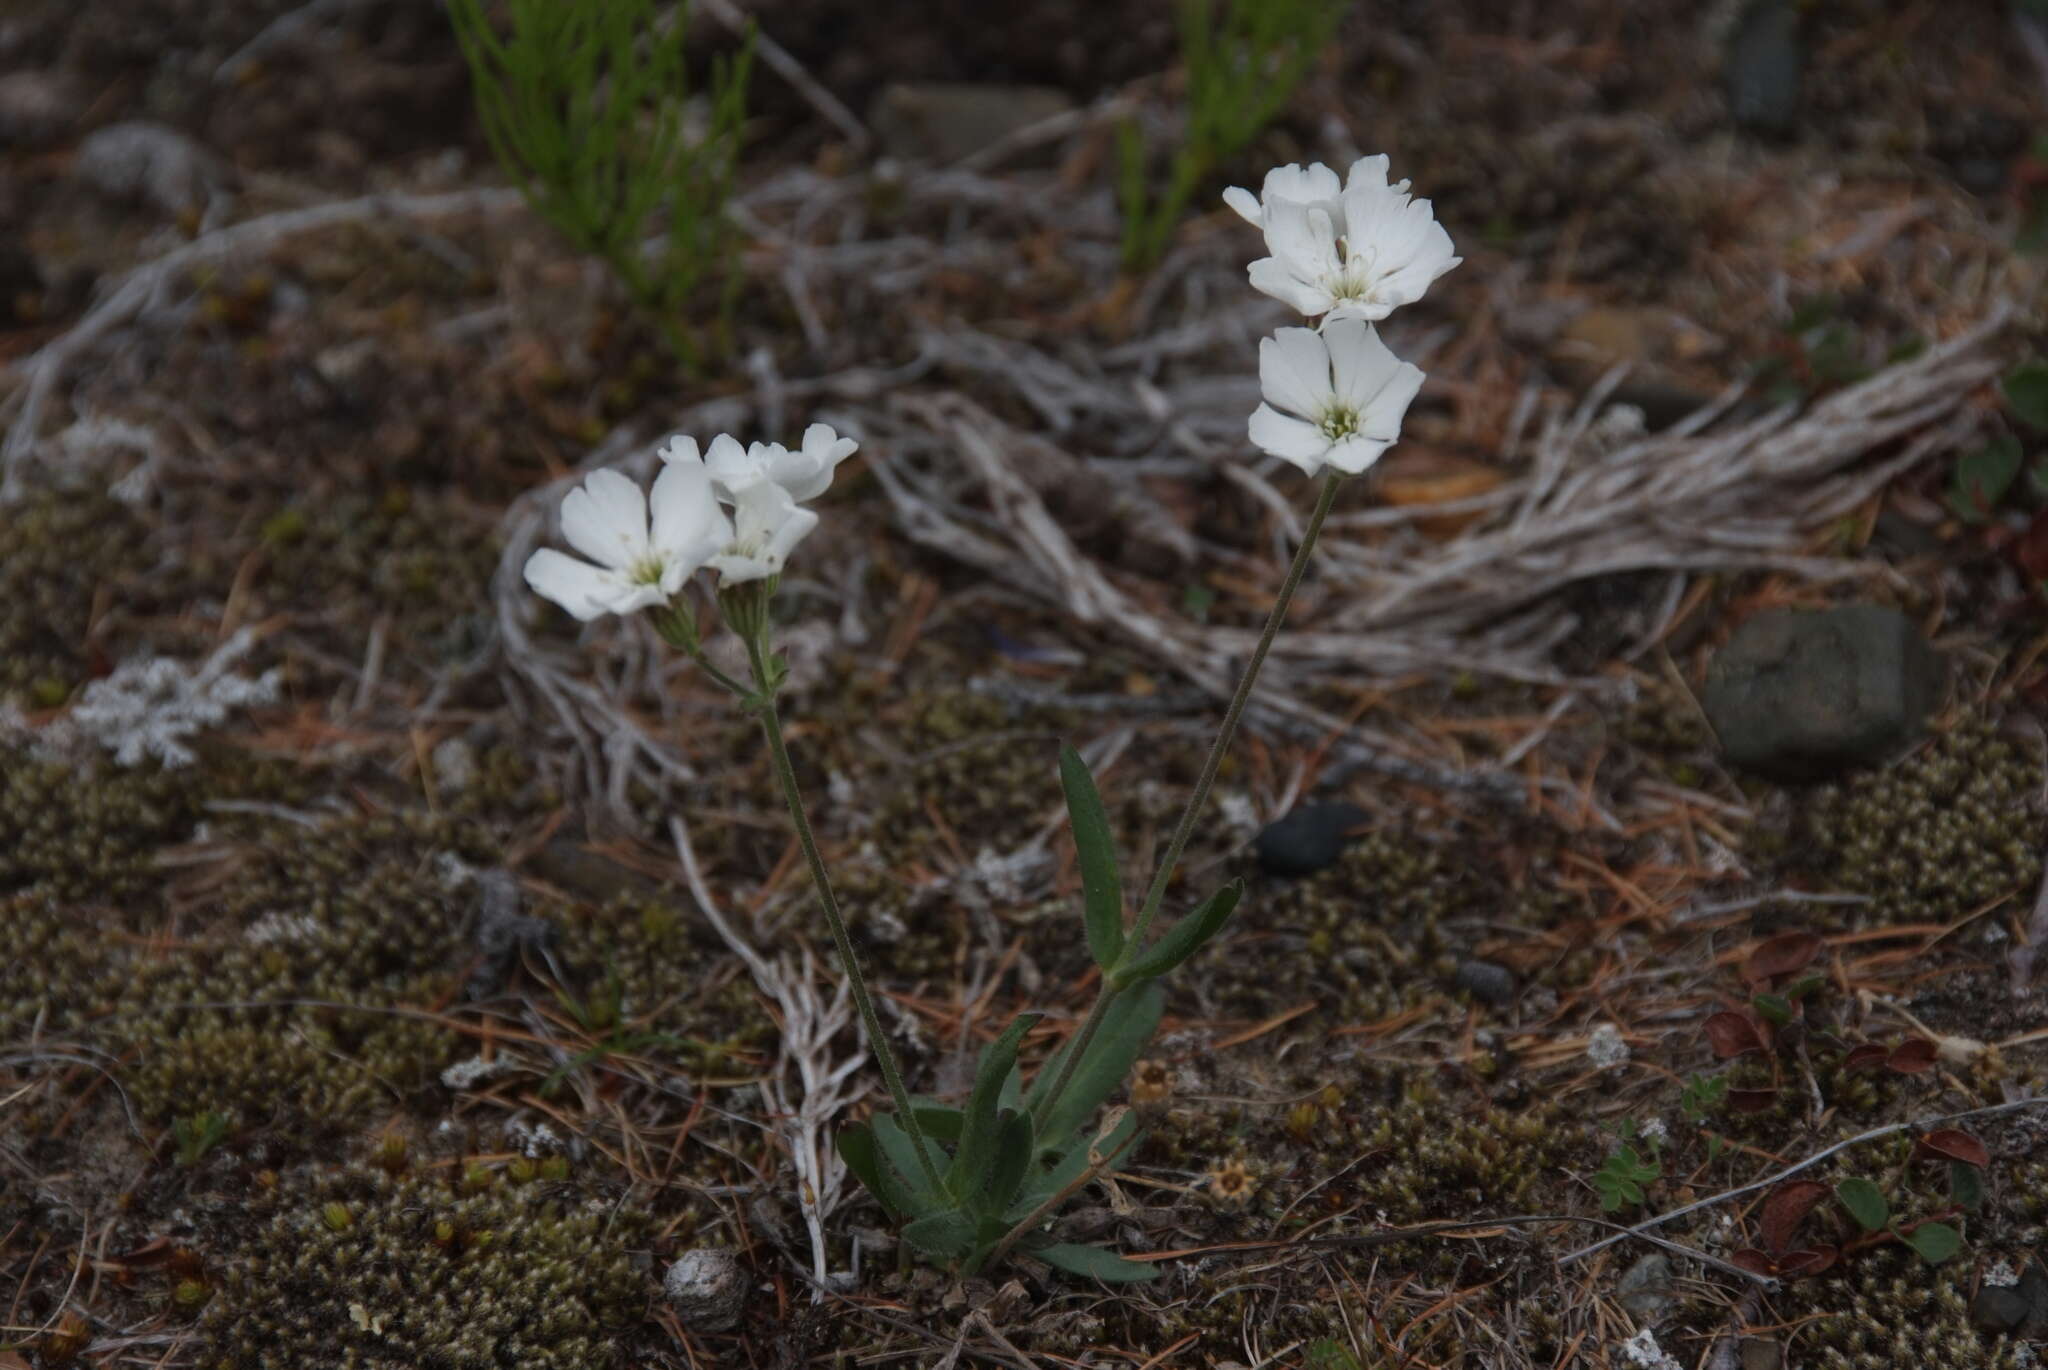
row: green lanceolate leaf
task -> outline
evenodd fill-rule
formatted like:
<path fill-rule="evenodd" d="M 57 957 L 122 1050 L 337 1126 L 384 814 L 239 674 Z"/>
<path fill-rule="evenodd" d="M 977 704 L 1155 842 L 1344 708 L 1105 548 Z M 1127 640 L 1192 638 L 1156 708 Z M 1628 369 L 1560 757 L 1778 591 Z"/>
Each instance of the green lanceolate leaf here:
<path fill-rule="evenodd" d="M 1083 885 L 1086 934 L 1092 956 L 1106 973 L 1124 950 L 1123 898 L 1114 843 L 1100 796 L 1082 756 L 1072 746 L 1062 746 L 1059 767 L 1074 836 Z"/>
<path fill-rule="evenodd" d="M 1868 1179 L 1853 1177 L 1837 1183 L 1835 1191 L 1838 1200 L 1856 1222 L 1867 1232 L 1874 1232 L 1884 1227 L 1889 1218 L 1889 1204 L 1879 1187 Z"/>
<path fill-rule="evenodd" d="M 964 1115 L 960 1109 L 945 1105 L 921 1101 L 914 1098 L 912 1112 L 920 1128 L 929 1139 L 951 1145 L 958 1145 L 964 1126 Z"/>
<path fill-rule="evenodd" d="M 919 1251 L 937 1261 L 951 1262 L 967 1254 L 974 1247 L 977 1227 L 974 1220 L 959 1210 L 946 1209 L 908 1223 L 902 1230 L 902 1238 Z"/>
<path fill-rule="evenodd" d="M 999 1217 L 1011 1207 L 1022 1186 L 1035 1153 L 1035 1134 L 1030 1115 L 1022 1110 L 1006 1109 L 1001 1113 L 996 1130 L 992 1156 L 974 1202 L 978 1211 Z"/>
<path fill-rule="evenodd" d="M 871 1118 L 869 1124 L 884 1163 L 892 1167 L 908 1188 L 913 1198 L 912 1212 L 920 1213 L 947 1206 L 942 1197 L 927 1184 L 913 1141 L 893 1115 L 878 1113 Z"/>
<path fill-rule="evenodd" d="M 1025 1100 L 1039 1121 L 1038 1138 L 1041 1158 L 1061 1153 L 1087 1126 L 1102 1103 L 1122 1084 L 1157 1028 L 1165 996 L 1156 981 L 1149 981 L 1121 993 L 1111 1003 L 1084 1057 L 1078 1062 L 1062 1096 L 1055 1101 L 1041 1097 L 1059 1075 L 1074 1044 L 1072 1037 L 1040 1072 Z"/>
<path fill-rule="evenodd" d="M 1028 1178 L 1006 1216 L 1013 1223 L 1021 1221 L 1049 1200 L 1062 1194 L 1080 1182 L 1093 1162 L 1089 1153 L 1092 1147 L 1111 1166 L 1137 1141 L 1137 1117 L 1126 1110 L 1106 1134 L 1093 1140 L 1073 1139 L 1064 1152 L 1056 1154 L 1051 1168 L 1038 1170 Z"/>
<path fill-rule="evenodd" d="M 1133 1261 L 1100 1247 L 1069 1243 L 1057 1243 L 1031 1250 L 1030 1255 L 1068 1273 L 1095 1278 L 1112 1283 L 1144 1281 L 1155 1278 L 1161 1273 L 1158 1267 L 1149 1263 Z"/>
<path fill-rule="evenodd" d="M 1042 1014 L 1021 1014 L 1000 1037 L 984 1050 L 965 1114 L 958 1150 L 944 1180 L 948 1191 L 960 1199 L 977 1192 L 996 1155 L 999 1099 L 1005 1081 L 1015 1064 L 1018 1048 L 1025 1034 L 1041 1020 Z"/>
<path fill-rule="evenodd" d="M 837 1151 L 851 1172 L 894 1218 L 900 1220 L 918 1215 L 920 1207 L 916 1194 L 881 1155 L 872 1130 L 867 1125 L 855 1125 L 840 1130 L 835 1139 Z"/>
<path fill-rule="evenodd" d="M 1150 950 L 1139 955 L 1132 963 L 1117 970 L 1109 976 L 1111 984 L 1121 987 L 1156 978 L 1175 968 L 1214 937 L 1235 908 L 1243 892 L 1243 881 L 1235 880 L 1217 892 L 1165 934 Z"/>

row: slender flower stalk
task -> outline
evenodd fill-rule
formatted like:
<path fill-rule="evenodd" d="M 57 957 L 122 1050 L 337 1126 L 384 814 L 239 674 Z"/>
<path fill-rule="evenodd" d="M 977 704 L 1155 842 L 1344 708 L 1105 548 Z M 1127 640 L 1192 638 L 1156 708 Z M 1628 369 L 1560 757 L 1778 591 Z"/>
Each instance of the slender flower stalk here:
<path fill-rule="evenodd" d="M 1259 673 L 1303 577 L 1314 546 L 1346 473 L 1334 467 L 1325 469 L 1323 487 L 1259 640 L 1234 691 L 1220 730 L 1155 873 L 1143 903 L 1124 943 L 1127 962 L 1143 952 L 1146 933 L 1158 910 L 1230 746 Z M 1065 1090 L 1109 1008 L 1124 987 L 1113 983 L 1113 975 L 1105 975 L 1094 1005 L 1063 1058 L 1061 1070 L 1043 1099 L 1042 1114 L 1049 1114 Z"/>
<path fill-rule="evenodd" d="M 911 1140 L 927 1182 L 936 1188 L 941 1183 L 921 1128 L 916 1120 L 901 1069 L 885 1036 L 807 816 L 798 782 L 783 736 L 775 700 L 776 675 L 771 668 L 763 631 L 746 636 L 746 644 L 757 692 L 754 703 L 793 825 L 866 1034 L 895 1106 L 898 1121 Z"/>

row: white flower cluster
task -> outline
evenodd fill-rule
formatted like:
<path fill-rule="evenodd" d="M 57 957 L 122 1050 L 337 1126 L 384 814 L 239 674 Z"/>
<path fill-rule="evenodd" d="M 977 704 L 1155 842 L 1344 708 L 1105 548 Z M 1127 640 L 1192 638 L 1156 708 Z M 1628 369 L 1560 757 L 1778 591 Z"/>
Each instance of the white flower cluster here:
<path fill-rule="evenodd" d="M 1237 186 L 1225 191 L 1225 202 L 1264 234 L 1269 255 L 1249 264 L 1250 284 L 1313 319 L 1321 318 L 1318 328 L 1284 328 L 1260 344 L 1260 376 L 1264 401 L 1249 419 L 1249 437 L 1256 446 L 1315 475 L 1327 467 L 1352 475 L 1367 469 L 1398 439 L 1403 418 L 1423 381 L 1421 370 L 1393 356 L 1372 325 L 1400 306 L 1419 300 L 1432 282 L 1461 262 L 1426 200 L 1410 199 L 1407 180 L 1390 185 L 1386 155 L 1359 158 L 1340 187 L 1336 172 L 1323 164 L 1277 167 L 1267 174 L 1259 197 Z"/>
<path fill-rule="evenodd" d="M 817 525 L 817 515 L 799 504 L 827 490 L 835 469 L 858 445 L 823 424 L 812 424 L 795 452 L 778 443 L 743 446 L 729 435 L 719 435 L 702 454 L 692 437 L 671 437 L 661 452 L 663 467 L 648 495 L 629 477 L 608 468 L 594 472 L 564 499 L 561 510 L 562 535 L 587 561 L 550 549 L 534 551 L 523 570 L 530 587 L 584 620 L 666 604 L 700 568 L 716 570 L 721 587 L 779 576 L 791 550 Z"/>

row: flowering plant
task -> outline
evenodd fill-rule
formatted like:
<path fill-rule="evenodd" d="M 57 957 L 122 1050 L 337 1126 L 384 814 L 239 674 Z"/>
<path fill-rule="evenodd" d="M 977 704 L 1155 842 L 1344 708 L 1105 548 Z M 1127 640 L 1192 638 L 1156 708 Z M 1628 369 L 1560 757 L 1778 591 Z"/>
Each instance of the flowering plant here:
<path fill-rule="evenodd" d="M 1063 1202 L 1126 1155 L 1138 1138 L 1128 1109 L 1095 1120 L 1156 1030 L 1164 1003 L 1159 981 L 1220 933 L 1243 894 L 1241 881 L 1227 883 L 1152 939 L 1168 888 L 1342 480 L 1367 470 L 1396 439 L 1423 375 L 1382 343 L 1369 320 L 1412 298 L 1457 261 L 1424 202 L 1386 185 L 1384 157 L 1359 161 L 1342 193 L 1328 167 L 1282 168 L 1268 177 L 1262 201 L 1234 189 L 1229 202 L 1265 230 L 1276 257 L 1305 223 L 1312 245 L 1339 233 L 1341 263 L 1385 264 L 1359 291 L 1294 291 L 1289 301 L 1323 319 L 1319 329 L 1284 328 L 1260 344 L 1263 402 L 1248 420 L 1254 445 L 1324 479 L 1314 511 L 1187 804 L 1129 926 L 1118 855 L 1097 785 L 1077 750 L 1065 746 L 1057 761 L 1082 876 L 1082 933 L 1101 976 L 1097 999 L 1080 1027 L 1026 1083 L 1019 1051 L 1042 1015 L 1024 1013 L 983 1051 L 965 1104 L 913 1097 L 882 1028 L 807 816 L 775 703 L 785 672 L 771 645 L 770 605 L 786 559 L 819 520 L 803 503 L 823 493 L 856 443 L 814 423 L 796 450 L 719 435 L 703 453 L 688 436 L 669 440 L 650 496 L 619 472 L 596 470 L 561 505 L 562 535 L 587 561 L 543 548 L 526 563 L 528 584 L 581 619 L 653 609 L 656 628 L 756 716 L 854 1002 L 895 1108 L 838 1133 L 843 1161 L 898 1222 L 910 1249 L 969 1274 L 1021 1251 L 1064 1271 L 1113 1281 L 1151 1278 L 1157 1269 L 1100 1248 L 1053 1240 L 1048 1224 Z M 730 677 L 707 659 L 686 586 L 702 570 L 715 572 L 722 617 L 744 646 L 752 682 Z"/>

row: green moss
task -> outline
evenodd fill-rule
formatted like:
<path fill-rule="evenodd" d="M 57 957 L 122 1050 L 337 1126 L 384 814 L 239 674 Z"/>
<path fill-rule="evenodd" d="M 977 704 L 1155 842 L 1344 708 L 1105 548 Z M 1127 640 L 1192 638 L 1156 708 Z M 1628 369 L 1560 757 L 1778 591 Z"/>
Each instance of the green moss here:
<path fill-rule="evenodd" d="M 295 1130 L 338 1127 L 375 1105 L 400 1102 L 427 1086 L 460 1046 L 456 1035 L 421 1014 L 450 996 L 467 958 L 457 900 L 435 868 L 435 856 L 451 850 L 475 859 L 488 850 L 475 834 L 445 820 L 410 817 L 363 820 L 313 832 L 294 830 L 284 842 L 244 846 L 203 927 L 194 928 L 172 952 L 139 960 L 106 1032 L 133 1057 L 126 1077 L 139 1107 L 152 1118 L 210 1109 L 258 1124 L 274 1120 Z"/>
<path fill-rule="evenodd" d="M 36 886 L 63 899 L 98 902 L 119 901 L 162 881 L 149 862 L 157 848 L 186 836 L 196 820 L 196 782 L 186 771 L 124 770 L 102 763 L 78 769 L 61 762 L 36 760 L 26 750 L 0 746 L 0 893 Z"/>
<path fill-rule="evenodd" d="M 1832 889 L 1868 895 L 1867 915 L 1884 922 L 1949 920 L 2005 896 L 2032 889 L 2041 878 L 2041 857 L 2026 816 L 2036 811 L 2044 779 L 2039 760 L 1979 721 L 1940 736 L 1915 756 L 1889 769 L 1816 790 L 1806 805 L 1799 862 Z"/>
<path fill-rule="evenodd" d="M 1785 1325 L 1801 1327 L 1792 1349 L 1795 1363 L 1818 1370 L 1891 1370 L 1899 1366 L 1969 1366 L 1989 1370 L 2021 1370 L 2036 1363 L 2022 1344 L 2001 1336 L 1988 1336 L 1972 1327 L 1968 1308 L 1976 1278 L 1970 1261 L 1960 1258 L 1932 1268 L 1910 1253 L 1892 1246 L 1859 1255 L 1820 1278 L 1790 1284 L 1778 1310 Z"/>
<path fill-rule="evenodd" d="M 464 624 L 488 612 L 487 586 L 498 556 L 491 523 L 453 496 L 393 486 L 383 494 L 345 493 L 308 508 L 293 506 L 274 513 L 261 526 L 270 557 L 263 589 L 295 606 L 366 623 L 385 613 L 395 614 L 417 649 L 438 647 L 445 655 L 460 656 L 474 651 Z"/>
<path fill-rule="evenodd" d="M 1207 988 L 1232 1015 L 1258 1019 L 1310 997 L 1341 1022 L 1366 1022 L 1398 1012 L 1438 989 L 1432 962 L 1454 948 L 1442 922 L 1501 899 L 1500 891 L 1452 849 L 1411 833 L 1386 831 L 1358 836 L 1335 865 L 1301 881 L 1257 880 L 1251 888 L 1238 923 L 1193 963 Z"/>
<path fill-rule="evenodd" d="M 136 613 L 163 593 L 144 582 L 155 558 L 149 527 L 134 509 L 98 493 L 38 492 L 4 510 L 6 553 L 0 556 L 0 699 L 13 694 L 38 707 L 47 707 L 85 679 L 92 659 L 89 633 L 105 626 L 96 622 L 96 613 L 117 603 Z"/>
<path fill-rule="evenodd" d="M 356 1169 L 284 1183 L 264 1202 L 251 1235 L 223 1260 L 217 1291 L 200 1318 L 201 1364 L 221 1370 L 265 1370 L 321 1364 L 372 1370 L 585 1370 L 619 1363 L 623 1337 L 639 1323 L 649 1290 L 630 1253 L 648 1239 L 647 1223 L 633 1211 L 560 1184 L 452 1186 L 444 1179 Z"/>

